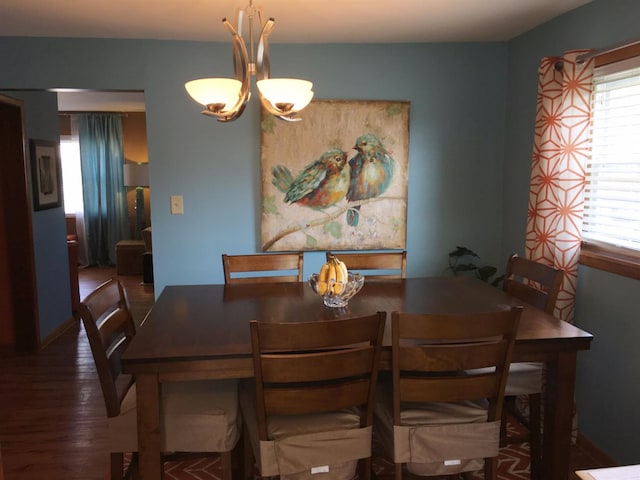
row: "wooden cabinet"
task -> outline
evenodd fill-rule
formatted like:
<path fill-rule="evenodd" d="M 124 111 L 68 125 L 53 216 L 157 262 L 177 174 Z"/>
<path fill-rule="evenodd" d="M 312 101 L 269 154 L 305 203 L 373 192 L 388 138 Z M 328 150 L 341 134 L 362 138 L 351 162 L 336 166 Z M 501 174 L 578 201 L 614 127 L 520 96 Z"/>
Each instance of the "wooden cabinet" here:
<path fill-rule="evenodd" d="M 143 240 L 122 240 L 116 244 L 116 269 L 118 275 L 142 275 L 143 271 L 143 255 L 146 250 L 145 244 Z"/>

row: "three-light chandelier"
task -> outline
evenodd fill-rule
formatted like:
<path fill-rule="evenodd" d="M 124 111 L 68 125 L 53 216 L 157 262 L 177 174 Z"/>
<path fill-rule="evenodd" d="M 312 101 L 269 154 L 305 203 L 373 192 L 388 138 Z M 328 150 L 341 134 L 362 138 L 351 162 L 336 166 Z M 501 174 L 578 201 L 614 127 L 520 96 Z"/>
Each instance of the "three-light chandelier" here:
<path fill-rule="evenodd" d="M 233 60 L 236 79 L 226 78 L 203 78 L 190 81 L 185 84 L 186 90 L 193 99 L 206 107 L 201 113 L 215 117 L 222 122 L 233 121 L 242 114 L 251 96 L 251 76 L 256 76 L 256 84 L 260 101 L 267 111 L 278 118 L 289 121 L 300 121 L 296 114 L 309 104 L 313 96 L 312 82 L 294 78 L 270 78 L 268 38 L 274 27 L 275 20 L 271 17 L 263 24 L 261 12 L 253 7 L 253 0 L 250 0 L 249 6 L 239 11 L 237 29 L 225 18 L 221 21 L 232 34 Z M 242 30 L 245 14 L 248 18 L 250 54 L 242 37 Z M 261 30 L 256 50 L 254 48 L 253 23 L 257 13 Z"/>

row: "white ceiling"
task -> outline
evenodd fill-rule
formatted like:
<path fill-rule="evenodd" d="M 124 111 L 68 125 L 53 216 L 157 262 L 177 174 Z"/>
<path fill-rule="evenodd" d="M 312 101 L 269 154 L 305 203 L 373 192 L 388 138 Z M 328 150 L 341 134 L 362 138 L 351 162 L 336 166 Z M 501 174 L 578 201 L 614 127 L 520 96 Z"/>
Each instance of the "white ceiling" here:
<path fill-rule="evenodd" d="M 270 38 L 271 43 L 361 43 L 506 41 L 570 10 L 590 2 L 591 0 L 275 0 L 255 0 L 255 6 L 261 8 L 266 16 L 276 18 L 275 28 Z M 227 16 L 235 26 L 237 18 L 237 9 L 248 6 L 250 0 L 91 0 L 83 2 L 76 0 L 0 0 L 0 36 L 36 36 L 163 39 L 217 41 L 229 41 L 230 35 L 220 20 Z"/>
<path fill-rule="evenodd" d="M 271 43 L 386 43 L 409 42 L 471 42 L 506 41 L 566 12 L 590 2 L 591 0 L 310 0 L 255 0 L 255 6 L 263 11 L 264 16 L 276 18 L 275 28 L 270 37 Z M 230 34 L 220 20 L 226 16 L 236 26 L 238 10 L 249 5 L 249 0 L 91 0 L 85 3 L 74 0 L 0 0 L 0 36 L 32 36 L 163 39 L 209 41 L 230 41 Z M 80 92 L 59 94 L 59 109 L 67 111 L 144 111 L 143 93 Z M 248 38 L 246 22 L 243 35 Z"/>
<path fill-rule="evenodd" d="M 58 110 L 66 112 L 104 112 L 108 111 L 131 112 L 145 112 L 144 92 L 130 92 L 120 91 L 116 92 L 102 91 L 66 91 L 57 93 L 58 105 Z"/>

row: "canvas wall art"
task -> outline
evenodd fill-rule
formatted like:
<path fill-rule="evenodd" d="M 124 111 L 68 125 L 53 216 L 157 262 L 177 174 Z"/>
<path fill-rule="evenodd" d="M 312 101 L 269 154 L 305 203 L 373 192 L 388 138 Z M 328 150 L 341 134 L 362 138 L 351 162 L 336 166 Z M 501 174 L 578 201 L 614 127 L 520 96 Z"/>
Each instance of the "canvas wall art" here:
<path fill-rule="evenodd" d="M 316 250 L 405 249 L 406 245 L 407 190 L 409 167 L 409 102 L 395 101 L 314 100 L 301 114 L 301 122 L 283 122 L 263 111 L 261 129 L 262 211 L 262 250 L 267 251 Z"/>

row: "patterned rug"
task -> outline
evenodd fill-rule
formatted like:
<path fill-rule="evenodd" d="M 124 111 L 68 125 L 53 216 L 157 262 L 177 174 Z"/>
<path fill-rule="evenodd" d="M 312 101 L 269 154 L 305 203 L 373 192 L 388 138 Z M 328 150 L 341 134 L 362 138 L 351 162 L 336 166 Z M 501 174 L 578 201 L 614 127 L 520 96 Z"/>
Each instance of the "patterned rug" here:
<path fill-rule="evenodd" d="M 216 455 L 206 457 L 192 457 L 178 461 L 167 461 L 164 465 L 165 479 L 178 480 L 221 480 L 220 471 L 220 459 Z M 498 461 L 498 480 L 529 480 L 529 446 L 526 442 L 522 444 L 510 445 L 500 449 Z M 374 437 L 372 468 L 375 475 L 382 480 L 393 480 L 394 464 L 380 455 L 379 448 Z M 510 420 L 507 427 L 509 436 L 521 432 L 522 426 Z M 474 480 L 482 480 L 484 475 L 481 471 L 470 476 Z"/>

